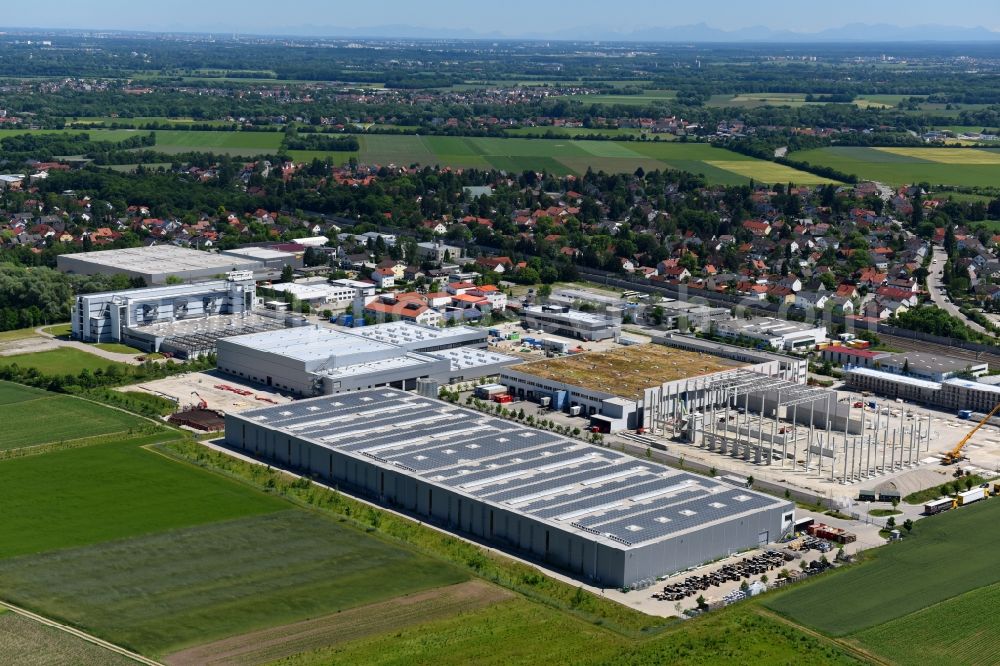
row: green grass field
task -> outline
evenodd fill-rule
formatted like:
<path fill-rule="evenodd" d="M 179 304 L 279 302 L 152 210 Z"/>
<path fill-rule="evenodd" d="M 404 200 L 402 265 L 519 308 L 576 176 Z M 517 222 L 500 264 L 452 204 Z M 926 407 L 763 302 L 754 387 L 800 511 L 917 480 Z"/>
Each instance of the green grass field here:
<path fill-rule="evenodd" d="M 974 590 L 856 634 L 852 638 L 868 650 L 896 663 L 904 664 L 908 663 L 935 666 L 984 665 L 997 663 L 1000 640 L 1000 626 L 993 612 L 1000 597 L 1000 584 Z"/>
<path fill-rule="evenodd" d="M 1000 568 L 996 567 L 995 551 L 1000 545 L 1000 532 L 982 527 L 1000 519 L 1000 501 L 990 500 L 918 522 L 913 536 L 899 543 L 873 551 L 868 561 L 795 587 L 767 599 L 767 606 L 797 622 L 835 636 L 843 636 L 874 628 L 964 593 L 1000 582 Z M 928 640 L 934 640 L 934 626 L 926 626 Z M 993 656 L 1000 659 L 1000 647 Z"/>
<path fill-rule="evenodd" d="M 793 664 L 859 664 L 835 648 L 758 614 L 750 603 L 684 623 L 656 637 L 638 640 L 626 638 L 540 604 L 517 599 L 485 609 L 325 649 L 316 650 L 276 662 L 274 666 L 318 666 L 330 664 L 410 664 L 414 663 L 459 664 L 563 663 L 584 664 L 665 664 L 691 666 Z"/>
<path fill-rule="evenodd" d="M 124 412 L 69 396 L 49 393 L 0 381 L 0 423 L 4 424 L 0 438 L 0 450 L 11 449 L 83 438 L 114 433 L 125 433 L 146 423 L 140 418 Z"/>
<path fill-rule="evenodd" d="M 677 90 L 644 90 L 641 95 L 601 94 L 567 95 L 562 98 L 586 104 L 611 105 L 643 106 L 666 102 L 675 99 L 677 95 Z"/>
<path fill-rule="evenodd" d="M 98 664 L 110 666 L 135 666 L 135 661 L 65 632 L 42 624 L 26 617 L 0 609 L 0 660 L 21 666 L 53 666 L 63 664 Z"/>
<path fill-rule="evenodd" d="M 205 641 L 278 624 L 284 624 L 467 579 L 468 575 L 452 566 L 363 533 L 351 526 L 289 507 L 286 511 L 193 527 L 0 562 L 0 589 L 11 602 L 25 604 L 146 654 L 162 654 Z"/>
<path fill-rule="evenodd" d="M 194 151 L 224 153 L 235 155 L 251 156 L 264 153 L 277 153 L 284 135 L 277 132 L 208 131 L 172 130 L 157 130 L 156 135 L 156 150 L 165 153 L 177 153 Z"/>
<path fill-rule="evenodd" d="M 85 545 L 164 530 L 280 510 L 289 506 L 285 502 L 197 468 L 185 465 L 140 447 L 134 439 L 121 442 L 55 451 L 41 455 L 0 461 L 0 492 L 3 498 L 4 518 L 0 523 L 0 558 L 4 558 Z M 157 436 L 147 436 L 139 442 L 155 440 Z M 164 433 L 159 439 L 171 437 Z"/>
<path fill-rule="evenodd" d="M 887 149 L 860 147 L 829 147 L 792 153 L 789 157 L 794 160 L 831 167 L 864 179 L 877 180 L 896 185 L 928 181 L 933 185 L 1000 186 L 1000 154 L 989 149 L 971 148 L 895 148 Z"/>
<path fill-rule="evenodd" d="M 124 365 L 80 350 L 66 347 L 47 351 L 13 355 L 0 357 L 0 366 L 7 365 L 17 365 L 23 368 L 36 368 L 41 374 L 52 375 L 78 374 L 85 369 L 92 372 L 98 369 L 105 370 L 113 365 L 124 369 Z"/>

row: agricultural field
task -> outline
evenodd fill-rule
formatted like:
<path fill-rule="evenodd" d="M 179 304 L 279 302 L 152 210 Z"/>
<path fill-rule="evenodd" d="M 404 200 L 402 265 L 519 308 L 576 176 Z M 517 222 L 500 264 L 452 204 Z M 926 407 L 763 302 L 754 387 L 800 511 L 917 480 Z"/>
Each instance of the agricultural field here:
<path fill-rule="evenodd" d="M 288 506 L 284 511 L 56 551 L 40 555 L 0 560 L 0 589 L 12 603 L 23 604 L 142 653 L 159 655 L 209 640 L 320 616 L 422 590 L 462 582 L 468 575 L 454 567 L 373 537 L 363 538 L 356 528 Z"/>
<path fill-rule="evenodd" d="M 921 610 L 854 635 L 853 639 L 869 651 L 898 663 L 918 663 L 930 666 L 952 666 L 996 663 L 998 656 L 996 647 L 1000 642 L 1000 628 L 994 613 L 1000 589 L 1000 584 L 968 592 Z"/>
<path fill-rule="evenodd" d="M 196 151 L 222 153 L 246 156 L 265 153 L 271 154 L 277 153 L 284 135 L 277 132 L 208 131 L 169 130 L 157 130 L 156 135 L 156 143 L 155 150 L 166 153 L 178 153 Z"/>
<path fill-rule="evenodd" d="M 792 153 L 789 157 L 794 160 L 831 167 L 844 172 L 854 174 L 860 178 L 876 180 L 895 185 L 927 182 L 933 185 L 996 186 L 1000 183 L 1000 151 L 986 148 L 894 148 L 841 147 L 828 147 Z"/>
<path fill-rule="evenodd" d="M 940 663 L 998 663 L 1000 648 L 987 637 L 996 631 L 992 624 L 985 629 L 990 605 L 995 602 L 1000 578 L 994 554 L 1000 543 L 1000 533 L 980 527 L 993 524 L 1000 516 L 1000 500 L 990 500 L 918 522 L 912 536 L 899 543 L 873 551 L 864 562 L 768 597 L 763 604 L 789 619 L 832 636 L 861 643 L 872 651 L 903 663 L 915 663 L 904 655 L 926 655 Z M 918 663 L 932 663 L 918 658 Z"/>
<path fill-rule="evenodd" d="M 675 99 L 677 95 L 677 90 L 644 90 L 643 94 L 637 95 L 605 94 L 564 95 L 563 99 L 567 99 L 587 104 L 643 106 L 666 102 Z"/>
<path fill-rule="evenodd" d="M 99 369 L 106 370 L 110 367 L 125 368 L 123 364 L 108 360 L 81 350 L 68 347 L 32 353 L 5 356 L 0 356 L 0 366 L 15 364 L 22 368 L 35 368 L 40 374 L 55 375 L 78 374 L 84 370 L 94 371 Z"/>
<path fill-rule="evenodd" d="M 759 614 L 752 603 L 686 622 L 651 638 L 625 637 L 551 608 L 519 598 L 489 608 L 423 624 L 306 653 L 275 662 L 276 666 L 317 666 L 330 664 L 495 663 L 665 664 L 691 666 L 800 663 L 813 665 L 860 664 L 835 647 Z"/>
<path fill-rule="evenodd" d="M 639 137 L 646 133 L 638 128 L 616 128 L 604 129 L 555 127 L 551 126 L 538 126 L 536 127 L 525 127 L 505 130 L 506 134 L 511 137 L 541 137 L 549 132 L 569 138 L 573 138 L 581 136 L 598 135 L 617 137 Z M 660 141 L 669 141 L 676 140 L 676 136 L 669 134 L 659 134 Z"/>
<path fill-rule="evenodd" d="M 20 666 L 46 666 L 58 664 L 100 664 L 104 666 L 134 666 L 136 662 L 124 656 L 57 629 L 45 625 L 23 616 L 0 608 L 0 654 L 9 659 L 16 655 L 16 663 Z"/>
<path fill-rule="evenodd" d="M 3 498 L 4 520 L 0 522 L 0 559 L 65 548 L 70 548 L 165 530 L 281 510 L 288 506 L 285 502 L 192 466 L 184 465 L 141 447 L 173 436 L 165 433 L 110 443 L 53 451 L 38 455 L 0 461 L 0 486 Z M 0 583 L 0 598 L 6 588 Z"/>
<path fill-rule="evenodd" d="M 69 396 L 46 392 L 6 382 L 0 382 L 0 421 L 3 425 L 3 433 L 0 437 L 0 451 L 36 445 L 59 442 L 115 433 L 125 433 L 146 423 L 139 417 L 114 409 Z"/>
<path fill-rule="evenodd" d="M 752 179 L 767 182 L 769 178 L 802 184 L 814 184 L 830 181 L 816 175 L 735 153 L 703 143 L 667 141 L 620 142 L 616 141 L 577 141 L 566 139 L 484 138 L 428 136 L 363 135 L 358 137 L 361 144 L 359 153 L 334 153 L 329 156 L 344 163 L 352 154 L 364 163 L 409 165 L 413 163 L 470 168 L 494 168 L 515 171 L 544 169 L 557 174 L 582 173 L 588 169 L 632 173 L 640 166 L 647 171 L 669 168 L 704 174 L 710 182 L 725 184 L 746 184 Z M 293 157 L 302 160 L 328 156 L 323 152 L 293 151 Z"/>

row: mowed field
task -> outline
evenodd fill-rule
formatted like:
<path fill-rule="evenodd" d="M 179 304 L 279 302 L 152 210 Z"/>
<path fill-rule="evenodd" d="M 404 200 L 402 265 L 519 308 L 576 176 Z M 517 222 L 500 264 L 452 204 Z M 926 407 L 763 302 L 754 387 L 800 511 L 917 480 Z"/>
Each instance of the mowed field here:
<path fill-rule="evenodd" d="M 0 366 L 11 365 L 16 365 L 22 368 L 35 368 L 39 373 L 47 375 L 64 375 L 69 374 L 76 375 L 85 370 L 94 371 L 99 369 L 103 370 L 115 366 L 125 368 L 123 364 L 100 357 L 81 350 L 67 347 L 57 349 L 16 355 L 0 356 Z"/>
<path fill-rule="evenodd" d="M 51 393 L 6 382 L 0 382 L 0 431 L 0 450 L 19 448 L 28 446 L 67 441 L 112 433 L 124 433 L 145 423 L 140 417 L 70 396 Z"/>
<path fill-rule="evenodd" d="M 104 666 L 134 666 L 136 662 L 122 655 L 103 648 L 70 634 L 45 625 L 23 616 L 0 608 L 0 661 L 21 666 L 52 666 L 64 664 L 100 664 Z"/>
<path fill-rule="evenodd" d="M 284 511 L 170 531 L 34 556 L 0 560 L 0 588 L 11 602 L 30 606 L 77 626 L 88 627 L 113 642 L 147 654 L 158 655 L 212 639 L 323 615 L 432 587 L 456 584 L 469 576 L 451 566 L 359 532 L 353 527 L 289 506 Z"/>
<path fill-rule="evenodd" d="M 344 163 L 352 154 L 363 163 L 408 165 L 413 164 L 449 166 L 460 168 L 501 169 L 510 171 L 545 170 L 562 175 L 583 173 L 588 169 L 630 173 L 641 167 L 645 170 L 677 169 L 705 175 L 709 182 L 721 184 L 746 184 L 752 179 L 763 182 L 793 182 L 799 184 L 813 184 L 830 181 L 816 175 L 700 143 L 668 141 L 654 142 L 593 141 L 564 139 L 547 139 L 372 135 L 358 136 L 361 146 L 359 153 L 325 153 L 313 151 L 291 151 L 294 158 L 302 160 L 329 157 Z"/>
<path fill-rule="evenodd" d="M 996 552 L 1000 544 L 1000 531 L 988 528 L 1000 520 L 1000 500 L 994 499 L 918 522 L 913 536 L 899 543 L 873 551 L 864 563 L 827 575 L 767 598 L 764 605 L 796 622 L 830 635 L 859 643 L 868 650 L 897 663 L 1000 664 L 1000 627 L 989 615 L 1000 594 L 1000 569 L 996 565 Z"/>
<path fill-rule="evenodd" d="M 827 147 L 818 149 L 791 153 L 790 158 L 816 165 L 828 166 L 864 179 L 876 180 L 896 185 L 925 182 L 936 185 L 999 186 L 1000 182 L 1000 150 L 985 148 L 907 148 Z"/>

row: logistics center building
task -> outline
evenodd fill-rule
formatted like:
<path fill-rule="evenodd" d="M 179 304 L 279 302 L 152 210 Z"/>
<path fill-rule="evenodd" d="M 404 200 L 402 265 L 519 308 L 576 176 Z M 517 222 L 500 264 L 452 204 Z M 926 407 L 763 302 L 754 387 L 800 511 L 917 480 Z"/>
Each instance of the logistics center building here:
<path fill-rule="evenodd" d="M 226 416 L 226 441 L 234 448 L 423 517 L 427 521 L 480 538 L 605 586 L 631 586 L 782 538 L 794 528 L 794 505 L 787 501 L 518 424 L 390 387 L 327 396 Z"/>

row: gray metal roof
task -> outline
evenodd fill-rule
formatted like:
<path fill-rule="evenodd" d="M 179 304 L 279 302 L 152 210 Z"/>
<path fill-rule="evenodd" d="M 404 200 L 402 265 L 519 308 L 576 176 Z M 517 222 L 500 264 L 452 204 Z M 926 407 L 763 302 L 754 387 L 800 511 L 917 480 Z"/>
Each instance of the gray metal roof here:
<path fill-rule="evenodd" d="M 580 531 L 625 548 L 691 531 L 774 507 L 791 506 L 788 502 L 716 480 L 675 469 L 435 400 L 393 389 L 381 388 L 327 396 L 246 412 L 236 416 L 348 454 L 361 457 L 487 503 L 571 531 Z"/>

